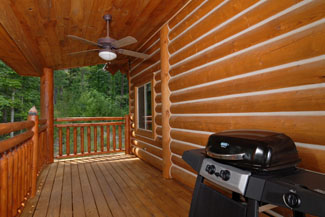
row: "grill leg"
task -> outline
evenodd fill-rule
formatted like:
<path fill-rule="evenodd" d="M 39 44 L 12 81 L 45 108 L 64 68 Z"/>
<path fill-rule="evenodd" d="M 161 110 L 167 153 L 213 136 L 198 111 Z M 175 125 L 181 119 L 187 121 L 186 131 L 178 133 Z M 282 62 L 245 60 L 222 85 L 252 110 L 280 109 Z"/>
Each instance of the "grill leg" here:
<path fill-rule="evenodd" d="M 301 212 L 297 211 L 293 211 L 293 216 L 296 217 L 305 217 L 305 214 Z"/>
<path fill-rule="evenodd" d="M 258 201 L 252 199 L 248 199 L 247 215 L 245 216 L 250 217 L 258 217 L 259 215 L 258 211 L 259 207 Z"/>
<path fill-rule="evenodd" d="M 203 183 L 204 178 L 200 175 L 198 175 L 196 181 L 195 187 L 193 193 L 191 204 L 189 217 L 195 217 L 195 212 L 197 201 L 199 191 L 200 187 L 200 184 Z"/>

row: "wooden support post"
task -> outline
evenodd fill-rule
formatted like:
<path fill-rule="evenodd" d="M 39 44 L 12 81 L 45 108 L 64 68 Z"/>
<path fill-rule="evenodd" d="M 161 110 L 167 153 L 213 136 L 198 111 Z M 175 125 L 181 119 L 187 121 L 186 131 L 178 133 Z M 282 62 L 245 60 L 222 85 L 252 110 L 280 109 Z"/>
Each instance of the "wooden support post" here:
<path fill-rule="evenodd" d="M 130 122 L 129 115 L 125 115 L 125 154 L 130 154 L 130 138 L 129 140 L 130 136 Z"/>
<path fill-rule="evenodd" d="M 36 193 L 37 181 L 38 163 L 38 149 L 39 137 L 38 130 L 39 132 L 38 123 L 38 118 L 37 111 L 35 107 L 32 107 L 29 112 L 28 115 L 28 120 L 34 121 L 35 125 L 33 126 L 32 130 L 34 134 L 32 138 L 33 143 L 32 162 L 32 180 L 31 193 L 31 197 L 34 197 Z"/>
<path fill-rule="evenodd" d="M 170 91 L 168 85 L 170 79 L 169 70 L 169 61 L 168 42 L 169 44 L 168 36 L 169 28 L 166 23 L 161 30 L 160 38 L 161 60 L 161 85 L 162 107 L 162 145 L 163 151 L 162 149 L 163 166 L 162 170 L 164 178 L 172 178 L 170 173 L 172 163 L 171 159 L 170 140 L 170 133 L 171 129 L 169 124 L 170 112 Z"/>
<path fill-rule="evenodd" d="M 47 120 L 47 140 L 46 138 L 47 144 L 47 161 L 50 163 L 54 162 L 54 115 L 53 94 L 54 83 L 53 78 L 53 70 L 49 68 L 43 68 L 43 73 L 41 77 L 41 104 L 41 118 Z"/>

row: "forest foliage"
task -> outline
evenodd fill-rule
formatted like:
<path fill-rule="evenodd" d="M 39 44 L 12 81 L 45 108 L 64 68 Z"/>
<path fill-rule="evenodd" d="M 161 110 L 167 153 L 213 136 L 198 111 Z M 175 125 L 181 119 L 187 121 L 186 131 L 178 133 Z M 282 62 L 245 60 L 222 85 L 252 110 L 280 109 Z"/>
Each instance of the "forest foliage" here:
<path fill-rule="evenodd" d="M 114 75 L 102 69 L 104 65 L 98 65 L 94 66 L 90 66 L 66 70 L 60 70 L 55 72 L 55 88 L 54 93 L 55 117 L 85 117 L 108 116 L 123 116 L 128 113 L 128 82 L 125 74 L 118 72 Z"/>
<path fill-rule="evenodd" d="M 19 75 L 13 70 L 0 60 L 0 115 L 1 119 L 0 122 L 10 122 L 13 115 L 13 121 L 19 121 L 26 120 L 29 109 L 34 105 L 39 109 L 40 101 L 40 78 L 36 77 L 28 77 Z"/>
<path fill-rule="evenodd" d="M 54 72 L 54 109 L 55 117 L 84 117 L 107 116 L 123 116 L 128 113 L 128 82 L 125 74 L 119 72 L 114 75 L 104 70 L 102 65 L 91 66 L 64 70 L 58 70 Z M 34 77 L 20 76 L 13 70 L 0 60 L 0 112 L 1 122 L 10 122 L 12 114 L 14 114 L 14 121 L 19 121 L 26 120 L 29 109 L 35 105 L 39 112 L 40 110 L 40 77 Z"/>

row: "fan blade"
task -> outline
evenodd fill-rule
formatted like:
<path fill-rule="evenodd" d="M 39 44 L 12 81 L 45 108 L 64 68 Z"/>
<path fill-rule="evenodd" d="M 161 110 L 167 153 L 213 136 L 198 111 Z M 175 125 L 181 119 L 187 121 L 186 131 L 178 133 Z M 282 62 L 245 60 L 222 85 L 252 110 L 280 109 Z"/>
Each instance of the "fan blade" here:
<path fill-rule="evenodd" d="M 83 42 L 86 43 L 97 46 L 102 47 L 101 45 L 95 42 L 91 41 L 88 40 L 74 35 L 68 35 L 66 36 L 72 39 L 78 40 Z"/>
<path fill-rule="evenodd" d="M 113 47 L 118 48 L 126 46 L 132 44 L 136 43 L 137 41 L 134 37 L 130 36 L 126 36 L 128 37 L 125 37 L 119 40 L 112 42 Z"/>
<path fill-rule="evenodd" d="M 149 55 L 142 53 L 137 52 L 129 50 L 121 49 L 116 50 L 121 54 L 129 56 L 131 56 L 139 58 L 145 59 L 149 57 Z"/>
<path fill-rule="evenodd" d="M 101 49 L 92 49 L 90 50 L 86 50 L 75 52 L 70 53 L 67 55 L 74 55 L 84 53 L 98 51 Z"/>

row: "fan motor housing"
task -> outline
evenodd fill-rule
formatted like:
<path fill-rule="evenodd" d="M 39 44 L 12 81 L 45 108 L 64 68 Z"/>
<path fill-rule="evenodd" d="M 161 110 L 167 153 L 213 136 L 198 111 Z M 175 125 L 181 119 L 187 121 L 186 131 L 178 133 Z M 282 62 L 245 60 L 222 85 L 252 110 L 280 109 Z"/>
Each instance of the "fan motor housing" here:
<path fill-rule="evenodd" d="M 110 44 L 116 40 L 108 37 L 103 37 L 105 38 L 99 38 L 98 40 L 98 44 L 99 44 L 104 48 L 112 48 L 114 47 Z"/>

